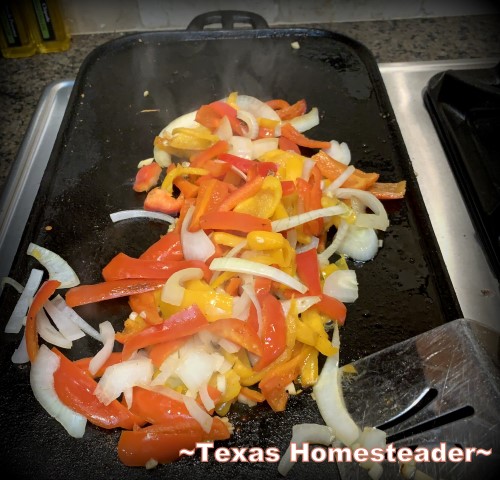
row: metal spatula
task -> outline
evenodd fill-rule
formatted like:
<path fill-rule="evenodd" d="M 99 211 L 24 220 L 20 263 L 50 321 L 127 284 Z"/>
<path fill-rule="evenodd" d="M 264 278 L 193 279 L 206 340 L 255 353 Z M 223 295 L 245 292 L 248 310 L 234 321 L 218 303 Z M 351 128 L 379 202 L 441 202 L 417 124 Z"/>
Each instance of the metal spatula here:
<path fill-rule="evenodd" d="M 354 363 L 358 375 L 344 375 L 343 388 L 346 405 L 354 420 L 361 426 L 377 426 L 387 433 L 387 444 L 392 443 L 396 449 L 403 447 L 424 447 L 432 449 L 444 442 L 446 450 L 456 446 L 464 449 L 473 447 L 492 452 L 489 456 L 472 454 L 471 462 L 419 463 L 417 468 L 433 478 L 465 480 L 472 479 L 500 478 L 500 338 L 499 334 L 474 321 L 461 319 L 449 323 L 362 359 Z M 338 462 L 342 479 L 367 479 L 367 473 L 355 463 Z M 400 474 L 398 464 L 385 461 L 383 479 L 403 478 Z"/>

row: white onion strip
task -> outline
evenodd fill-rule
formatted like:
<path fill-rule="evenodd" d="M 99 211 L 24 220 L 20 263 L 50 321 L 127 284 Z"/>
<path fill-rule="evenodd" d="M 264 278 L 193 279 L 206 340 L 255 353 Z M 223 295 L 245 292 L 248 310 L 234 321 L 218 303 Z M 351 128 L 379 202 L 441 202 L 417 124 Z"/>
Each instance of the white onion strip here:
<path fill-rule="evenodd" d="M 84 332 L 88 335 L 97 340 L 101 342 L 103 341 L 101 336 L 97 330 L 96 330 L 89 324 L 72 308 L 68 306 L 63 298 L 57 295 L 52 301 L 62 313 L 64 315 L 74 323 Z"/>
<path fill-rule="evenodd" d="M 292 437 L 290 443 L 294 443 L 299 447 L 301 447 L 303 443 L 309 443 L 328 446 L 331 445 L 335 437 L 334 436 L 331 428 L 325 425 L 313 424 L 297 424 L 293 426 L 292 433 Z M 289 446 L 284 455 L 282 456 L 278 466 L 278 472 L 285 477 L 294 465 L 291 459 L 290 447 Z"/>
<path fill-rule="evenodd" d="M 209 266 L 210 270 L 217 271 L 228 271 L 237 273 L 250 274 L 270 279 L 287 286 L 302 293 L 306 292 L 308 288 L 293 277 L 274 267 L 248 260 L 239 258 L 215 258 Z"/>
<path fill-rule="evenodd" d="M 348 208 L 343 204 L 337 205 L 314 210 L 282 219 L 276 220 L 271 223 L 273 232 L 279 232 L 293 228 L 294 228 L 300 225 L 319 218 L 345 214 Z"/>
<path fill-rule="evenodd" d="M 337 189 L 341 187 L 350 176 L 354 173 L 355 169 L 354 165 L 349 165 L 330 185 L 323 190 L 323 193 L 328 196 L 335 196 Z"/>
<path fill-rule="evenodd" d="M 203 229 L 201 229 L 195 232 L 190 232 L 189 228 L 195 207 L 192 205 L 188 210 L 182 223 L 181 232 L 181 244 L 184 256 L 186 260 L 200 260 L 204 262 L 213 255 L 215 254 L 215 246 Z"/>
<path fill-rule="evenodd" d="M 284 123 L 289 123 L 297 130 L 302 133 L 307 131 L 316 126 L 320 123 L 319 117 L 319 113 L 317 107 L 313 107 L 309 112 L 303 115 L 294 118 Z"/>
<path fill-rule="evenodd" d="M 183 396 L 183 400 L 186 407 L 189 413 L 200 425 L 205 432 L 210 432 L 213 422 L 213 417 L 208 414 L 193 398 L 187 396 Z"/>
<path fill-rule="evenodd" d="M 248 138 L 253 139 L 257 138 L 259 131 L 259 126 L 256 119 L 254 115 L 247 111 L 241 109 L 237 111 L 237 118 L 243 121 L 247 126 L 248 130 L 243 135 Z"/>
<path fill-rule="evenodd" d="M 104 342 L 103 347 L 99 351 L 91 360 L 89 364 L 89 370 L 92 375 L 95 375 L 99 369 L 103 366 L 110 356 L 113 350 L 114 345 L 115 341 L 115 333 L 114 329 L 112 325 L 108 320 L 99 324 L 100 334 Z"/>
<path fill-rule="evenodd" d="M 51 344 L 60 348 L 69 349 L 72 347 L 72 341 L 68 339 L 57 330 L 51 323 L 44 310 L 42 309 L 37 313 L 36 318 L 36 325 L 38 334 L 46 341 Z"/>
<path fill-rule="evenodd" d="M 199 390 L 200 398 L 204 407 L 207 411 L 211 411 L 215 408 L 215 404 L 213 400 L 210 396 L 208 390 L 208 384 L 206 383 L 201 386 Z"/>
<path fill-rule="evenodd" d="M 316 383 L 313 388 L 314 395 L 321 415 L 326 424 L 332 429 L 333 433 L 337 439 L 347 446 L 351 446 L 359 437 L 361 432 L 347 410 L 343 398 L 341 386 L 341 373 L 339 370 L 339 351 L 327 358 L 325 363 Z M 338 324 L 335 324 L 332 341 L 332 345 L 338 349 L 340 344 Z"/>
<path fill-rule="evenodd" d="M 180 306 L 184 296 L 185 288 L 182 286 L 183 282 L 194 279 L 198 280 L 203 278 L 203 271 L 201 268 L 187 268 L 176 272 L 169 277 L 162 289 L 161 296 L 161 300 L 166 303 L 176 306 Z"/>
<path fill-rule="evenodd" d="M 54 252 L 48 249 L 30 242 L 27 250 L 27 254 L 34 257 L 36 259 L 45 267 L 49 274 L 49 278 L 59 281 L 62 284 L 57 288 L 70 288 L 79 285 L 80 281 L 76 273 L 75 272 L 64 259 Z"/>
<path fill-rule="evenodd" d="M 23 364 L 29 362 L 29 357 L 27 351 L 27 347 L 25 335 L 25 331 L 23 331 L 23 335 L 21 340 L 18 346 L 15 350 L 12 355 L 11 360 L 14 364 Z"/>
<path fill-rule="evenodd" d="M 18 293 L 20 294 L 23 292 L 24 288 L 21 284 L 14 279 L 10 277 L 6 276 L 8 277 L 3 277 L 1 281 L 0 282 L 0 291 L 1 293 L 3 289 L 6 284 L 8 284 L 15 288 Z"/>
<path fill-rule="evenodd" d="M 382 203 L 374 195 L 367 191 L 348 188 L 339 188 L 336 193 L 337 198 L 344 199 L 354 197 L 358 199 L 366 205 L 374 214 L 359 213 L 356 217 L 356 225 L 363 227 L 373 228 L 385 231 L 389 225 L 388 217 L 385 209 Z"/>
<path fill-rule="evenodd" d="M 85 432 L 85 428 L 87 421 L 85 417 L 75 412 L 63 404 L 58 397 L 54 387 L 54 372 L 59 368 L 60 360 L 58 356 L 50 350 L 46 345 L 41 345 L 35 361 L 31 364 L 30 379 L 30 383 L 35 397 L 42 407 L 64 427 L 70 435 L 76 438 L 82 438 Z"/>
<path fill-rule="evenodd" d="M 164 221 L 168 223 L 173 223 L 175 219 L 171 216 L 164 213 L 148 211 L 140 209 L 135 209 L 131 210 L 127 210 L 119 211 L 109 214 L 111 219 L 114 223 L 121 221 L 130 219 L 143 218 L 158 220 Z"/>
<path fill-rule="evenodd" d="M 72 341 L 82 338 L 85 334 L 70 318 L 61 312 L 52 301 L 48 300 L 44 305 L 44 308 L 56 326 L 63 336 Z"/>
<path fill-rule="evenodd" d="M 344 219 L 341 219 L 338 229 L 330 245 L 322 252 L 318 256 L 318 260 L 320 265 L 324 265 L 328 264 L 330 258 L 337 250 L 341 244 L 347 234 L 349 225 Z"/>
<path fill-rule="evenodd" d="M 19 298 L 9 319 L 5 327 L 5 333 L 19 333 L 22 327 L 24 319 L 34 296 L 40 285 L 43 275 L 43 270 L 32 269 L 25 287 Z"/>

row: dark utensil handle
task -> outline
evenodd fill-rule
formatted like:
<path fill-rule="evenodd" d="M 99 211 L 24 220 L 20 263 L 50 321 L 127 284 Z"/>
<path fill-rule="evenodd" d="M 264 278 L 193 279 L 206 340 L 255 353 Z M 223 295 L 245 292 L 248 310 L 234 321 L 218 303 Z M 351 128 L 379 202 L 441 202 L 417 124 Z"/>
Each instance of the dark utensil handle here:
<path fill-rule="evenodd" d="M 189 23 L 187 30 L 202 30 L 207 26 L 213 24 L 221 24 L 223 30 L 233 30 L 236 23 L 250 24 L 253 29 L 262 29 L 269 28 L 269 26 L 265 19 L 259 15 L 251 12 L 232 10 L 223 10 L 204 13 L 197 16 Z"/>

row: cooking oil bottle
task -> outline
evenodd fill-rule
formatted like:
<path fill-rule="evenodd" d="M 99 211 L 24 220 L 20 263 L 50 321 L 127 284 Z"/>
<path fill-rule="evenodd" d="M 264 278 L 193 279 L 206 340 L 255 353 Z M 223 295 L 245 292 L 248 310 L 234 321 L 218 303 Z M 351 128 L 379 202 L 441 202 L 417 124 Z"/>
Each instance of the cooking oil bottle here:
<path fill-rule="evenodd" d="M 11 0 L 1 2 L 0 12 L 1 18 L 1 26 L 0 45 L 4 57 L 12 58 L 32 55 L 37 52 L 39 53 L 60 52 L 68 49 L 70 45 L 70 37 L 65 26 L 63 17 L 57 0 Z"/>

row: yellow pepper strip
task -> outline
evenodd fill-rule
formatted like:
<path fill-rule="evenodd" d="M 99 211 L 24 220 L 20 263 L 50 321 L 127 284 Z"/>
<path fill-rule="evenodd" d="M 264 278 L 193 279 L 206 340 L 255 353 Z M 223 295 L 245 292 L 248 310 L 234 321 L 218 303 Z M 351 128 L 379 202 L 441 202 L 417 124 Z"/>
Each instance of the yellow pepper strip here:
<path fill-rule="evenodd" d="M 297 228 L 297 241 L 302 244 L 307 245 L 312 241 L 312 237 L 309 235 L 304 234 L 301 228 Z"/>
<path fill-rule="evenodd" d="M 271 370 L 278 365 L 284 363 L 290 359 L 292 355 L 292 350 L 287 348 L 276 360 L 266 367 L 259 372 L 255 372 L 251 370 L 253 374 L 241 379 L 241 386 L 249 386 L 253 385 L 257 383 Z"/>
<path fill-rule="evenodd" d="M 232 369 L 228 371 L 224 374 L 226 381 L 226 387 L 224 392 L 219 400 L 221 403 L 228 402 L 236 398 L 239 394 L 241 389 L 240 378 L 235 371 Z"/>
<path fill-rule="evenodd" d="M 301 319 L 304 324 L 317 334 L 316 340 L 314 346 L 319 352 L 326 356 L 330 356 L 334 354 L 339 350 L 335 347 L 333 347 L 324 328 L 324 324 L 321 315 L 313 308 L 311 308 L 301 314 Z"/>
<path fill-rule="evenodd" d="M 233 402 L 230 401 L 226 402 L 220 403 L 216 406 L 215 411 L 219 416 L 224 417 L 228 414 Z"/>
<path fill-rule="evenodd" d="M 297 310 L 296 300 L 292 297 L 291 305 L 286 317 L 286 324 L 287 328 L 286 335 L 286 348 L 292 350 L 294 348 L 297 337 L 297 324 L 299 320 Z"/>
<path fill-rule="evenodd" d="M 335 271 L 339 270 L 339 267 L 333 263 L 322 267 L 320 271 L 322 279 L 325 279 Z"/>
<path fill-rule="evenodd" d="M 236 235 L 220 231 L 222 232 L 214 232 L 212 235 L 212 240 L 217 244 L 226 246 L 230 247 L 234 247 L 246 239 Z"/>
<path fill-rule="evenodd" d="M 162 183 L 161 188 L 172 194 L 173 190 L 173 182 L 177 177 L 187 175 L 197 175 L 202 176 L 210 173 L 206 170 L 201 168 L 185 167 L 178 165 L 170 171 L 165 177 Z"/>
<path fill-rule="evenodd" d="M 141 331 L 150 325 L 145 322 L 145 320 L 142 316 L 137 314 L 134 318 L 128 318 L 124 323 L 124 328 L 121 334 L 126 335 L 136 333 Z"/>
<path fill-rule="evenodd" d="M 239 109 L 237 102 L 238 92 L 231 92 L 228 97 L 227 99 L 227 103 L 231 106 L 237 110 Z"/>
<path fill-rule="evenodd" d="M 212 134 L 212 133 L 209 129 L 205 127 L 200 125 L 200 126 L 192 128 L 181 127 L 175 128 L 172 132 L 173 138 L 178 135 L 185 135 L 193 137 L 202 140 L 206 140 L 210 142 L 215 142 L 219 139 L 217 136 Z"/>
<path fill-rule="evenodd" d="M 316 384 L 318 377 L 318 350 L 313 350 L 307 357 L 302 365 L 300 377 L 302 386 L 305 388 Z"/>
<path fill-rule="evenodd" d="M 271 220 L 277 220 L 290 217 L 282 201 L 280 201 L 277 206 L 275 211 L 271 218 Z"/>
<path fill-rule="evenodd" d="M 356 367 L 351 363 L 341 367 L 342 372 L 348 374 L 356 374 L 358 373 Z"/>
<path fill-rule="evenodd" d="M 274 120 L 262 117 L 258 117 L 257 120 L 258 125 L 265 128 L 274 129 L 280 122 L 281 121 L 275 120 Z"/>
<path fill-rule="evenodd" d="M 258 158 L 259 161 L 268 162 L 272 162 L 278 164 L 278 175 L 281 180 L 291 180 L 295 182 L 302 174 L 305 157 L 293 152 L 287 152 L 279 149 L 275 149 L 265 153 Z"/>
<path fill-rule="evenodd" d="M 283 247 L 285 240 L 281 233 L 264 231 L 251 231 L 247 236 L 247 243 L 249 248 L 253 250 L 259 250 L 257 251 L 279 249 Z"/>
<path fill-rule="evenodd" d="M 211 289 L 206 291 L 193 290 L 186 288 L 181 305 L 181 307 L 185 308 L 195 304 L 198 306 L 210 322 L 223 318 L 232 317 L 233 297 L 225 293 L 215 291 Z"/>
<path fill-rule="evenodd" d="M 314 331 L 311 327 L 307 325 L 302 321 L 298 319 L 297 322 L 297 340 L 303 343 L 311 346 L 315 346 L 317 342 L 318 338 L 318 333 Z"/>
<path fill-rule="evenodd" d="M 216 278 L 210 283 L 210 287 L 214 290 L 222 285 L 231 278 L 237 274 L 233 272 L 224 272 Z"/>
<path fill-rule="evenodd" d="M 255 195 L 240 202 L 233 210 L 234 211 L 240 213 L 245 213 L 262 218 L 270 218 L 276 209 L 281 199 L 282 193 L 281 181 L 276 176 L 266 176 L 259 190 Z"/>

